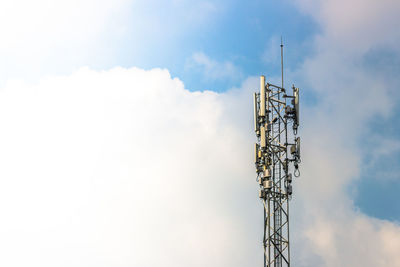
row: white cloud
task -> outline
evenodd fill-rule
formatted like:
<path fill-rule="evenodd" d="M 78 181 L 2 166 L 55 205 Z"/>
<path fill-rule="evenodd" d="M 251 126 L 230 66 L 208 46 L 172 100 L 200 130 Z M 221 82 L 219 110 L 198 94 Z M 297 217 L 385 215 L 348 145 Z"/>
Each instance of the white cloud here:
<path fill-rule="evenodd" d="M 109 71 L 98 72 L 83 68 L 70 76 L 50 77 L 35 85 L 11 82 L 0 93 L 0 123 L 3 129 L 0 134 L 0 215 L 0 247 L 3 252 L 0 265 L 9 266 L 116 266 L 153 266 L 161 264 L 165 266 L 241 266 L 261 264 L 261 223 L 262 207 L 257 198 L 257 186 L 251 158 L 252 153 L 251 92 L 259 85 L 256 79 L 247 80 L 242 88 L 223 93 L 187 91 L 179 79 L 172 79 L 166 70 L 155 69 L 150 71 L 117 68 Z M 315 264 L 326 266 L 374 266 L 389 263 L 396 267 L 400 260 L 397 253 L 400 242 L 399 227 L 392 223 L 372 219 L 353 210 L 350 198 L 345 194 L 344 185 L 358 173 L 358 156 L 352 148 L 344 145 L 342 137 L 334 134 L 322 114 L 306 120 L 302 129 L 303 149 L 302 177 L 295 181 L 295 193 L 292 205 L 292 235 L 294 260 L 300 267 Z M 303 118 L 313 117 L 308 113 Z"/>
<path fill-rule="evenodd" d="M 212 81 L 223 79 L 229 79 L 240 80 L 243 76 L 241 70 L 230 61 L 219 62 L 209 57 L 205 54 L 201 52 L 198 52 L 193 54 L 191 58 L 187 61 L 186 68 L 188 70 L 193 70 L 201 72 L 205 80 Z"/>
<path fill-rule="evenodd" d="M 300 7 L 314 18 L 322 27 L 322 31 L 314 40 L 315 54 L 307 59 L 302 66 L 293 75 L 294 79 L 304 84 L 306 90 L 317 95 L 319 102 L 313 107 L 303 109 L 303 125 L 301 134 L 303 138 L 303 165 L 302 177 L 296 185 L 298 189 L 292 213 L 300 221 L 295 232 L 304 234 L 302 238 L 294 237 L 299 250 L 298 258 L 302 266 L 309 266 L 310 261 L 319 266 L 400 266 L 400 259 L 396 251 L 400 245 L 400 228 L 397 222 L 389 222 L 372 218 L 360 213 L 354 205 L 353 196 L 348 193 L 347 187 L 359 177 L 363 167 L 362 156 L 359 146 L 361 136 L 365 137 L 369 120 L 375 116 L 387 116 L 393 109 L 395 100 L 400 96 L 389 88 L 390 80 L 397 78 L 371 75 L 363 64 L 362 59 L 370 50 L 379 47 L 393 50 L 400 40 L 398 33 L 394 32 L 398 23 L 397 14 L 400 8 L 394 1 L 351 1 L 351 2 L 333 1 L 298 1 Z M 375 197 L 374 191 L 370 197 Z"/>
<path fill-rule="evenodd" d="M 0 2 L 0 55 L 2 59 L 0 63 L 0 86 L 4 86 L 8 79 L 19 79 L 37 81 L 44 75 L 70 73 L 77 68 L 85 64 L 100 65 L 108 60 L 111 54 L 110 39 L 116 39 L 117 33 L 121 31 L 123 18 L 128 14 L 124 11 L 129 4 L 127 0 L 108 1 L 78 0 L 66 1 L 62 0 L 56 1 L 48 1 L 44 0 L 34 1 L 19 0 L 13 1 L 6 0 Z"/>
<path fill-rule="evenodd" d="M 48 78 L 35 85 L 11 82 L 0 91 L 0 178 L 0 246 L 2 253 L 0 265 L 9 266 L 156 266 L 240 266 L 261 265 L 261 206 L 257 199 L 255 177 L 251 163 L 251 99 L 249 91 L 257 87 L 258 81 L 250 79 L 239 89 L 222 94 L 207 92 L 188 92 L 179 80 L 171 78 L 166 70 L 116 69 L 100 72 L 83 69 L 70 76 Z M 315 108 L 304 108 L 301 133 L 303 142 L 302 177 L 295 182 L 292 206 L 292 235 L 294 260 L 300 266 L 399 266 L 399 227 L 396 223 L 373 219 L 358 212 L 344 188 L 358 177 L 361 165 L 356 141 L 371 116 L 389 114 L 394 103 L 388 95 L 385 81 L 369 75 L 357 63 L 365 51 L 379 45 L 394 47 L 397 42 L 397 10 L 395 2 L 376 3 L 355 1 L 351 12 L 334 5 L 332 1 L 314 2 L 309 7 L 324 29 L 315 41 L 316 53 L 293 75 L 312 88 L 322 101 Z M 50 58 L 66 45 L 90 50 L 101 26 L 110 22 L 110 11 L 119 13 L 106 3 L 89 2 L 77 10 L 73 1 L 55 7 L 43 2 L 33 4 L 21 2 L 30 11 L 14 18 L 16 7 L 2 5 L 3 25 L 15 24 L 16 31 L 1 28 L 3 38 L 9 38 L 2 46 L 12 48 L 9 57 L 15 65 L 33 62 L 37 59 Z M 193 55 L 192 62 L 210 80 L 240 77 L 240 70 L 228 61 L 218 62 L 200 53 Z M 151 38 L 177 36 L 178 32 L 164 32 L 163 22 L 173 26 L 181 22 L 172 13 L 163 17 L 156 11 L 149 16 L 139 16 L 149 7 L 135 1 L 134 21 L 152 22 Z M 214 5 L 204 4 L 196 23 L 201 26 L 215 11 Z M 64 58 L 81 58 L 82 54 L 67 49 Z M 144 36 L 144 30 L 138 22 L 135 37 Z M 175 1 L 184 11 L 191 3 Z M 111 28 L 125 34 L 124 24 Z"/>
<path fill-rule="evenodd" d="M 0 63 L 0 87 L 9 79 L 19 79 L 37 81 L 45 75 L 70 74 L 79 67 L 88 65 L 96 69 L 102 69 L 124 63 L 129 66 L 140 63 L 144 65 L 150 56 L 155 56 L 154 50 L 174 51 L 176 44 L 185 41 L 187 36 L 196 31 L 207 27 L 214 21 L 224 14 L 221 1 L 199 1 L 195 2 L 186 0 L 170 1 L 151 0 L 147 1 L 131 0 L 101 1 L 87 0 L 30 1 L 24 0 L 5 0 L 0 2 L 0 55 L 2 59 Z"/>
<path fill-rule="evenodd" d="M 355 55 L 361 55 L 373 47 L 380 46 L 390 46 L 398 51 L 398 43 L 400 38 L 400 34 L 398 30 L 400 22 L 397 18 L 398 11 L 400 8 L 400 3 L 395 0 L 385 0 L 381 1 L 369 0 L 351 0 L 353 1 L 337 0 L 297 0 L 298 6 L 306 13 L 313 17 L 320 24 L 324 31 L 324 36 L 319 40 L 321 49 L 326 46 L 339 52 L 344 52 L 349 51 Z"/>
<path fill-rule="evenodd" d="M 70 76 L 50 77 L 35 85 L 12 82 L 0 91 L 0 123 L 2 127 L 0 134 L 0 232 L 1 266 L 152 266 L 240 266 L 259 263 L 261 259 L 254 255 L 262 253 L 257 233 L 259 223 L 253 221 L 259 213 L 251 161 L 250 122 L 236 121 L 235 114 L 239 117 L 250 114 L 250 100 L 237 98 L 242 91 L 220 94 L 209 92 L 188 92 L 178 79 L 172 79 L 166 70 L 155 69 L 150 71 L 117 68 L 110 71 L 98 72 L 82 69 Z M 234 107 L 228 103 L 241 103 Z"/>

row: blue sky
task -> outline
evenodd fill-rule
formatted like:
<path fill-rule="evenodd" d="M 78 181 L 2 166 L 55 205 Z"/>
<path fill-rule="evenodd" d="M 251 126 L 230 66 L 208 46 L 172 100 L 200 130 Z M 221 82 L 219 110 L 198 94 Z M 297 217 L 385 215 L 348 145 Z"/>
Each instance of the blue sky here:
<path fill-rule="evenodd" d="M 301 89 L 302 121 L 300 132 L 303 144 L 302 177 L 295 181 L 292 205 L 294 262 L 296 266 L 383 266 L 388 263 L 399 264 L 400 216 L 400 138 L 399 99 L 400 41 L 398 13 L 400 5 L 394 1 L 329 0 L 261 1 L 120 0 L 116 1 L 19 1 L 1 2 L 0 33 L 0 121 L 4 128 L 0 136 L 0 158 L 4 165 L 0 173 L 1 202 L 13 204 L 0 206 L 5 223 L 0 224 L 6 236 L 0 246 L 9 250 L 10 261 L 21 252 L 34 258 L 35 266 L 55 266 L 67 254 L 75 255 L 68 264 L 107 266 L 154 266 L 165 262 L 167 266 L 246 266 L 259 264 L 261 223 L 258 219 L 263 207 L 256 197 L 257 187 L 250 159 L 253 139 L 251 109 L 251 93 L 257 89 L 259 75 L 263 74 L 273 82 L 280 83 L 280 38 L 284 40 L 285 85 L 295 84 Z M 166 242 L 171 245 L 157 257 L 148 256 Z M 55 259 L 46 254 L 50 243 Z M 24 266 L 22 258 L 15 266 Z M 215 240 L 211 250 L 209 239 Z M 44 241 L 36 242 L 41 235 Z"/>
<path fill-rule="evenodd" d="M 82 65 L 97 69 L 106 69 L 116 66 L 130 67 L 135 66 L 147 69 L 156 67 L 167 68 L 173 76 L 181 78 L 190 90 L 203 90 L 224 91 L 235 86 L 239 86 L 246 77 L 266 72 L 272 75 L 279 75 L 279 40 L 282 35 L 286 44 L 285 60 L 290 68 L 294 68 L 303 61 L 306 56 L 312 54 L 312 48 L 309 44 L 314 34 L 318 32 L 318 25 L 308 16 L 302 14 L 289 2 L 276 3 L 260 1 L 243 2 L 239 1 L 216 1 L 211 3 L 203 2 L 196 4 L 186 1 L 177 1 L 165 2 L 149 1 L 145 4 L 137 0 L 127 4 L 120 18 L 115 16 L 105 22 L 102 35 L 96 36 L 98 44 L 86 43 L 87 40 L 75 40 L 71 38 L 62 43 L 50 39 L 50 51 L 43 51 L 43 47 L 27 47 L 23 44 L 19 49 L 28 49 L 33 53 L 42 54 L 40 58 L 25 58 L 24 61 L 36 61 L 31 64 L 47 71 L 44 72 L 67 73 Z M 197 53 L 202 53 L 216 63 L 231 62 L 237 70 L 229 76 L 209 77 L 204 73 L 204 65 L 191 64 L 192 56 Z M 12 77 L 21 73 L 21 69 L 28 73 L 24 67 L 14 65 L 19 53 L 15 53 L 13 59 L 4 63 L 8 73 Z M 144 24 L 150 20 L 153 24 L 149 26 Z M 54 59 L 59 59 L 58 63 L 55 67 Z M 198 17 L 192 17 L 198 11 Z M 78 50 L 80 56 L 75 55 Z M 64 51 L 60 56 L 59 51 Z"/>
<path fill-rule="evenodd" d="M 154 35 L 147 40 L 147 34 L 135 36 L 135 29 L 126 32 L 120 40 L 109 40 L 117 45 L 114 52 L 118 55 L 109 62 L 104 62 L 102 66 L 106 68 L 116 64 L 128 67 L 132 65 L 148 69 L 155 67 L 168 68 L 173 76 L 177 76 L 184 81 L 189 90 L 203 90 L 224 91 L 235 86 L 239 86 L 245 77 L 258 75 L 265 72 L 275 76 L 279 74 L 279 40 L 282 35 L 288 49 L 285 53 L 286 61 L 291 64 L 287 66 L 294 68 L 303 61 L 306 56 L 312 54 L 312 49 L 308 44 L 314 34 L 318 31 L 318 27 L 309 16 L 299 13 L 294 6 L 286 2 L 276 3 L 261 1 L 244 2 L 240 1 L 215 1 L 209 15 L 202 15 L 212 23 L 204 21 L 191 22 L 191 18 L 186 17 L 176 13 L 174 4 L 163 3 L 157 10 L 151 11 L 151 16 L 156 16 L 159 23 L 153 33 Z M 236 75 L 216 77 L 208 77 L 203 70 L 204 66 L 189 67 L 191 59 L 194 53 L 202 53 L 217 63 L 231 62 L 237 69 Z M 130 23 L 134 24 L 138 22 L 134 19 L 127 19 L 128 29 Z M 171 27 L 183 27 L 182 31 L 171 29 Z M 182 26 L 186 24 L 191 25 L 186 29 Z M 136 10 L 136 6 L 132 4 L 131 9 Z M 133 49 L 136 45 L 140 49 Z M 178 11 L 185 13 L 183 9 Z M 94 63 L 93 67 L 98 67 Z"/>
<path fill-rule="evenodd" d="M 355 193 L 355 202 L 361 211 L 378 218 L 399 221 L 400 219 L 400 207 L 397 193 L 400 187 L 399 178 L 399 171 L 400 154 L 398 150 L 398 140 L 400 140 L 399 119 L 396 115 L 399 112 L 397 107 L 387 118 L 378 117 L 371 120 L 365 135 L 361 138 L 359 144 L 363 152 L 363 162 L 365 167 L 362 170 L 360 179 L 350 187 Z M 371 136 L 378 136 L 383 139 L 390 140 L 388 146 L 383 149 L 386 153 L 380 153 L 376 155 L 371 151 L 371 147 L 378 147 L 381 145 Z M 398 66 L 394 65 L 391 67 L 395 68 Z"/>

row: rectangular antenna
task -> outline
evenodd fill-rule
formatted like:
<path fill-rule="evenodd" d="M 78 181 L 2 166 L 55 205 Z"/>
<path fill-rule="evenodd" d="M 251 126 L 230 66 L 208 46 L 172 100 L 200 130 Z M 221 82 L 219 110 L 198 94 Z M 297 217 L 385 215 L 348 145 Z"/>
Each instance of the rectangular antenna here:
<path fill-rule="evenodd" d="M 260 135 L 261 133 L 260 144 L 261 148 L 266 148 L 266 135 L 265 126 L 263 125 L 261 126 L 260 127 L 260 133 L 261 131 Z"/>
<path fill-rule="evenodd" d="M 254 151 L 254 162 L 257 164 L 259 161 L 259 146 L 256 142 L 255 144 Z"/>
<path fill-rule="evenodd" d="M 259 134 L 259 130 L 258 115 L 258 108 L 257 93 L 254 93 L 253 96 L 254 113 L 254 129 L 258 137 Z"/>
<path fill-rule="evenodd" d="M 260 116 L 265 117 L 266 107 L 265 89 L 265 76 L 261 75 L 263 76 L 260 76 Z"/>
<path fill-rule="evenodd" d="M 294 93 L 294 106 L 296 114 L 296 120 L 295 122 L 298 126 L 299 124 L 299 88 L 296 88 L 295 86 L 294 90 L 293 95 Z"/>

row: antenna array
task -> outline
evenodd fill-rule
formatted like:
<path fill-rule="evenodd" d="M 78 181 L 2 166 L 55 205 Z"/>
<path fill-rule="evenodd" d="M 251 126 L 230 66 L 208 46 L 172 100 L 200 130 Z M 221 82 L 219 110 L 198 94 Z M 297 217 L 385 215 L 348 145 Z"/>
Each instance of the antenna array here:
<path fill-rule="evenodd" d="M 254 101 L 254 126 L 257 137 L 257 142 L 255 145 L 255 163 L 257 175 L 257 180 L 260 186 L 259 196 L 262 200 L 264 208 L 264 234 L 263 238 L 264 258 L 264 266 L 273 267 L 290 266 L 289 225 L 289 201 L 292 195 L 292 175 L 298 177 L 300 174 L 299 170 L 300 156 L 300 137 L 296 137 L 299 124 L 299 89 L 292 86 L 293 95 L 288 95 L 283 87 L 272 84 L 265 81 L 265 76 L 260 76 L 260 92 L 253 95 Z M 291 143 L 287 140 L 293 139 Z M 292 131 L 289 130 L 291 125 Z"/>

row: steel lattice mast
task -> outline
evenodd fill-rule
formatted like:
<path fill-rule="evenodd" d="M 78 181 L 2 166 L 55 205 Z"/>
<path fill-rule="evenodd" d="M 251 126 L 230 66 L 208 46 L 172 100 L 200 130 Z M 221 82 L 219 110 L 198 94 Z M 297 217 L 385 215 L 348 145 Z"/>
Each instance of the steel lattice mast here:
<path fill-rule="evenodd" d="M 289 225 L 289 203 L 292 193 L 292 168 L 295 176 L 299 176 L 298 164 L 300 163 L 300 138 L 296 137 L 299 124 L 299 91 L 297 87 L 292 87 L 293 95 L 288 95 L 283 87 L 264 82 L 266 77 L 260 76 L 260 93 L 254 93 L 254 114 L 255 130 L 257 137 L 257 142 L 255 145 L 255 162 L 257 174 L 257 179 L 260 185 L 260 190 L 259 197 L 262 199 L 264 207 L 264 235 L 263 239 L 264 255 L 264 266 L 290 266 Z M 293 131 L 288 133 L 290 125 Z M 289 142 L 290 138 L 293 142 Z"/>

